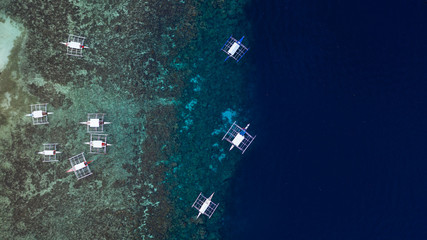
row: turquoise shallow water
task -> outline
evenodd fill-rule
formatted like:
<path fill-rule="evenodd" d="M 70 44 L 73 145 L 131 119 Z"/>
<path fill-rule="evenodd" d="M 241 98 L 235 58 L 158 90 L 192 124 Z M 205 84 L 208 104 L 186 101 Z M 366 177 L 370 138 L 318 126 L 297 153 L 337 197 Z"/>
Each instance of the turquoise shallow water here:
<path fill-rule="evenodd" d="M 43 1 L 2 2 L 3 13 L 22 27 L 22 34 L 16 39 L 8 64 L 0 76 L 0 222 L 0 238 L 6 239 L 217 239 L 222 237 L 222 222 L 227 206 L 223 201 L 227 194 L 229 181 L 240 158 L 239 152 L 227 152 L 228 144 L 220 141 L 230 121 L 248 121 L 246 113 L 249 86 L 243 79 L 249 71 L 249 59 L 245 64 L 229 62 L 223 63 L 225 56 L 219 50 L 223 43 L 231 34 L 239 36 L 247 34 L 249 27 L 244 21 L 244 3 L 216 1 L 203 3 L 188 1 L 170 1 L 160 4 L 156 1 L 57 1 L 48 4 Z M 84 121 L 89 112 L 103 112 L 112 124 L 105 127 L 105 131 L 112 146 L 107 149 L 107 155 L 93 155 L 88 153 L 89 147 L 83 143 L 89 141 L 89 135 L 79 122 Z M 206 194 L 216 191 L 214 199 L 221 205 L 210 221 L 203 217 L 196 220 L 197 211 L 190 206 L 201 190 Z M 77 182 L 75 175 L 64 173 L 71 167 L 68 158 L 85 151 L 86 159 L 95 161 L 89 165 L 94 174 Z M 82 58 L 67 56 L 65 47 L 58 43 L 66 40 L 69 33 L 86 36 L 88 46 Z M 29 117 L 24 117 L 30 110 L 30 104 L 48 102 L 48 110 L 55 113 L 49 116 L 49 125 L 33 126 Z M 43 163 L 41 156 L 36 154 L 45 142 L 57 142 L 60 161 L 56 163 Z"/>

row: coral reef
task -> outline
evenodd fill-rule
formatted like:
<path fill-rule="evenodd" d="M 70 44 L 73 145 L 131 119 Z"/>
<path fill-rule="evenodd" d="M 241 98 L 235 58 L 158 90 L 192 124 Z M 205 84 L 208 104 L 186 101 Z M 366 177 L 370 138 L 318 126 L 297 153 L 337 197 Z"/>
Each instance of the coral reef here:
<path fill-rule="evenodd" d="M 244 77 L 251 67 L 231 62 L 223 63 L 224 56 L 218 49 L 230 35 L 248 35 L 249 26 L 244 20 L 245 1 L 194 1 L 190 0 L 172 1 L 103 0 L 69 1 L 18 0 L 0 2 L 6 15 L 23 26 L 22 35 L 17 38 L 7 66 L 0 76 L 0 95 L 3 100 L 0 107 L 0 239 L 132 239 L 221 239 L 221 216 L 228 206 L 222 203 L 210 221 L 203 218 L 195 219 L 195 210 L 190 208 L 199 191 L 216 192 L 215 197 L 219 202 L 224 202 L 228 184 L 241 154 L 237 152 L 228 153 L 220 141 L 221 130 L 226 128 L 230 120 L 221 116 L 225 111 L 235 111 L 232 120 L 246 121 L 244 112 L 247 107 L 245 100 L 249 93 Z M 105 128 L 113 147 L 109 147 L 107 155 L 95 156 L 86 154 L 87 159 L 95 161 L 90 165 L 94 175 L 78 181 L 74 175 L 65 173 L 70 167 L 68 158 L 88 149 L 83 143 L 90 137 L 78 122 L 84 121 L 88 112 L 105 112 L 107 121 L 113 122 Z M 45 102 L 54 114 L 49 116 L 50 124 L 45 126 L 32 126 L 30 118 L 23 116 L 29 112 L 29 104 Z M 84 36 L 89 49 L 84 49 L 83 58 L 67 56 L 65 47 L 59 43 L 65 41 L 69 33 Z M 43 163 L 38 152 L 44 142 L 58 142 L 61 153 L 59 163 Z"/>
<path fill-rule="evenodd" d="M 3 3 L 6 15 L 23 25 L 25 30 L 13 50 L 7 67 L 0 76 L 1 95 L 11 100 L 1 106 L 0 183 L 1 239 L 33 238 L 38 239 L 112 239 L 165 239 L 170 223 L 166 217 L 170 212 L 170 203 L 166 200 L 168 192 L 164 184 L 165 166 L 158 163 L 170 156 L 174 148 L 172 134 L 176 129 L 176 99 L 180 96 L 186 72 L 170 67 L 172 61 L 195 35 L 194 22 L 194 7 L 191 1 L 182 2 L 170 1 L 161 5 L 156 1 L 45 1 L 34 0 Z M 78 122 L 84 120 L 87 112 L 105 112 L 107 120 L 114 123 L 105 128 L 113 144 L 105 156 L 85 156 L 95 162 L 91 164 L 93 175 L 85 179 L 77 181 L 74 175 L 64 173 L 70 166 L 67 158 L 88 149 L 82 143 L 88 139 L 88 134 Z M 45 126 L 33 126 L 30 119 L 23 117 L 29 110 L 29 103 L 46 102 L 54 115 L 50 116 L 50 124 Z M 86 44 L 91 48 L 85 50 L 82 59 L 65 55 L 65 47 L 59 43 L 66 40 L 69 33 L 87 36 Z M 61 153 L 59 163 L 43 163 L 36 153 L 44 142 L 58 142 Z"/>
<path fill-rule="evenodd" d="M 249 111 L 248 99 L 251 99 L 249 83 L 245 81 L 245 75 L 252 72 L 249 59 L 244 58 L 239 64 L 229 60 L 224 63 L 226 55 L 219 50 L 230 35 L 237 36 L 246 35 L 250 40 L 250 26 L 245 21 L 244 8 L 248 1 L 227 1 L 198 1 L 196 5 L 198 12 L 196 24 L 198 30 L 197 37 L 188 45 L 188 50 L 179 54 L 176 69 L 186 69 L 188 74 L 180 101 L 183 103 L 178 107 L 179 125 L 179 145 L 178 150 L 168 161 L 169 171 L 167 175 L 167 181 L 170 187 L 170 196 L 174 211 L 170 216 L 174 223 L 170 230 L 170 239 L 220 239 L 224 238 L 223 225 L 223 219 L 227 210 L 227 193 L 229 186 L 229 180 L 237 166 L 241 153 L 237 151 L 228 152 L 229 145 L 221 140 L 222 136 L 231 124 L 229 121 L 248 121 Z M 197 211 L 190 206 L 196 198 L 200 191 L 209 194 L 215 191 L 215 201 L 221 203 L 212 217 L 208 219 L 203 216 L 196 220 Z"/>

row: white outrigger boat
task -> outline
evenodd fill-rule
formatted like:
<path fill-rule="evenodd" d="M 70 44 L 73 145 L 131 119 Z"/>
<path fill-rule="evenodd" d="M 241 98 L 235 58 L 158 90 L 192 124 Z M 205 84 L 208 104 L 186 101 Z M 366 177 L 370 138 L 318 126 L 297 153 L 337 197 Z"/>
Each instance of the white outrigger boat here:
<path fill-rule="evenodd" d="M 249 123 L 245 128 L 242 128 L 236 124 L 236 122 L 235 121 L 222 139 L 222 140 L 226 140 L 232 144 L 231 148 L 230 146 L 230 151 L 235 147 L 241 150 L 243 154 L 255 138 L 257 136 L 253 137 L 248 133 L 247 134 L 247 130 L 250 125 Z"/>
<path fill-rule="evenodd" d="M 236 62 L 239 62 L 240 60 L 245 54 L 249 49 L 242 44 L 241 42 L 243 41 L 244 37 L 244 36 L 239 40 L 236 39 L 231 36 L 228 39 L 221 49 L 224 52 L 228 55 L 226 59 L 223 61 L 225 61 L 230 57 L 236 60 Z"/>
<path fill-rule="evenodd" d="M 55 162 L 59 160 L 56 157 L 56 155 L 62 153 L 56 150 L 57 143 L 45 143 L 47 144 L 43 144 L 44 148 L 44 150 L 40 152 L 37 153 L 45 156 L 43 162 Z"/>
<path fill-rule="evenodd" d="M 48 112 L 47 109 L 47 103 L 42 103 L 44 104 L 34 104 L 30 105 L 31 109 L 31 113 L 29 114 L 24 115 L 32 117 L 33 122 L 33 126 L 34 125 L 48 124 L 48 115 L 50 115 L 54 113 L 52 112 Z"/>
<path fill-rule="evenodd" d="M 78 179 L 79 180 L 88 176 L 92 174 L 92 173 L 90 170 L 89 165 L 92 161 L 87 162 L 84 156 L 84 153 L 81 153 L 77 155 L 70 158 L 69 160 L 71 164 L 72 168 L 67 171 L 67 173 L 72 172 L 74 172 L 76 176 Z"/>
<path fill-rule="evenodd" d="M 68 41 L 66 42 L 61 42 L 61 44 L 63 44 L 67 46 L 67 55 L 76 56 L 82 56 L 82 50 L 89 47 L 85 46 L 84 47 L 84 43 L 85 37 L 78 36 L 70 34 L 69 33 Z"/>
<path fill-rule="evenodd" d="M 109 124 L 111 124 L 111 122 L 105 122 L 104 119 L 105 114 L 103 113 L 88 113 L 87 120 L 86 122 L 80 122 L 80 124 L 88 125 L 87 126 L 87 131 L 88 133 L 95 132 L 103 132 L 103 126 Z"/>
<path fill-rule="evenodd" d="M 196 208 L 199 212 L 197 216 L 197 219 L 202 213 L 210 218 L 212 218 L 211 217 L 215 211 L 219 204 L 215 204 L 215 203 L 211 201 L 214 194 L 214 193 L 208 198 L 206 198 L 201 192 L 192 206 L 192 207 Z"/>
<path fill-rule="evenodd" d="M 107 141 L 107 134 L 90 134 L 90 142 L 86 142 L 84 143 L 90 145 L 90 152 L 88 153 L 99 154 L 106 154 L 106 152 L 107 146 L 111 146 L 113 144 L 108 144 Z"/>

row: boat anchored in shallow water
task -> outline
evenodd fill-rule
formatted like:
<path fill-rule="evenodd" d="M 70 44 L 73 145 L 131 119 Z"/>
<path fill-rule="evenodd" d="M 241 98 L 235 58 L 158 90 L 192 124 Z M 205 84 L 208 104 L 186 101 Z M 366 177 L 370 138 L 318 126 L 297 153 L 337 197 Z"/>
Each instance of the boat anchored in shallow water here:
<path fill-rule="evenodd" d="M 197 219 L 202 213 L 210 218 L 212 218 L 211 217 L 215 211 L 219 204 L 215 204 L 215 203 L 211 201 L 214 194 L 214 193 L 208 198 L 206 198 L 201 192 L 192 206 L 192 207 L 196 208 L 199 212 L 197 216 Z"/>
<path fill-rule="evenodd" d="M 90 142 L 86 142 L 84 143 L 90 145 L 90 152 L 88 153 L 97 154 L 106 154 L 107 148 L 107 146 L 111 146 L 113 144 L 107 144 L 107 134 L 90 134 Z"/>
<path fill-rule="evenodd" d="M 33 123 L 33 125 L 36 125 L 49 124 L 48 119 L 48 115 L 53 114 L 53 112 L 48 112 L 47 109 L 47 103 L 42 103 L 44 104 L 36 104 L 30 105 L 31 109 L 31 113 L 29 114 L 24 115 L 32 117 Z"/>
<path fill-rule="evenodd" d="M 78 180 L 79 180 L 88 176 L 92 175 L 92 173 L 89 167 L 89 165 L 92 161 L 87 162 L 84 156 L 84 153 L 81 153 L 77 155 L 70 158 L 69 159 L 72 168 L 67 171 L 67 173 L 72 172 L 74 172 Z"/>
<path fill-rule="evenodd" d="M 103 129 L 104 125 L 111 124 L 111 122 L 105 122 L 104 119 L 105 114 L 103 113 L 88 113 L 86 122 L 80 122 L 80 124 L 88 125 L 87 126 L 87 132 L 90 133 L 98 133 L 103 132 L 104 128 Z"/>
<path fill-rule="evenodd" d="M 67 46 L 67 55 L 76 56 L 82 57 L 83 52 L 83 48 L 84 49 L 89 47 L 85 46 L 84 47 L 84 43 L 85 37 L 78 36 L 70 34 L 69 35 L 68 40 L 65 44 L 65 42 L 61 42 L 61 44 L 63 44 Z"/>
<path fill-rule="evenodd" d="M 257 136 L 253 137 L 247 132 L 247 130 L 250 125 L 249 123 L 245 128 L 242 128 L 236 124 L 236 122 L 235 121 L 222 139 L 222 140 L 226 140 L 232 144 L 231 148 L 230 146 L 230 150 L 231 150 L 235 147 L 241 150 L 243 154 L 255 138 Z"/>
<path fill-rule="evenodd" d="M 44 150 L 40 152 L 37 153 L 45 156 L 43 162 L 57 162 L 58 160 L 56 156 L 62 152 L 57 151 L 56 146 L 59 144 L 57 143 L 45 143 L 47 144 L 43 144 L 44 148 Z"/>
<path fill-rule="evenodd" d="M 230 57 L 236 60 L 236 62 L 239 62 L 240 60 L 245 54 L 249 49 L 244 46 L 241 42 L 243 41 L 244 37 L 244 36 L 239 40 L 237 40 L 231 36 L 228 39 L 221 49 L 223 51 L 228 55 L 227 58 L 223 61 L 225 61 Z"/>

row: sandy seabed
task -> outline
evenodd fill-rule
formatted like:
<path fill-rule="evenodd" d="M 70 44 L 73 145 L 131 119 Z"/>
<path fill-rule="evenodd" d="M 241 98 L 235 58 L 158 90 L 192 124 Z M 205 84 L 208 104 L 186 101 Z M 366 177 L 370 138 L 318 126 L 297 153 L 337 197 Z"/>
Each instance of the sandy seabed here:
<path fill-rule="evenodd" d="M 0 72 L 3 71 L 7 64 L 9 59 L 10 53 L 14 45 L 14 42 L 17 37 L 21 35 L 21 29 L 20 31 L 21 26 L 19 26 L 3 13 L 0 13 L 0 34 L 1 32 L 0 39 Z"/>

